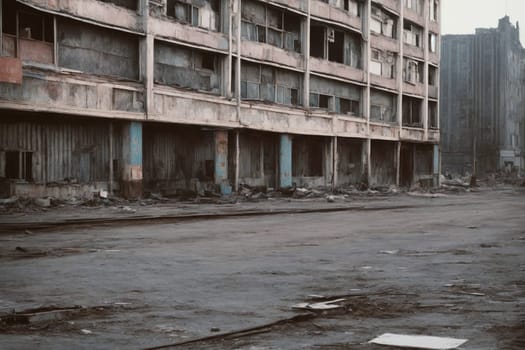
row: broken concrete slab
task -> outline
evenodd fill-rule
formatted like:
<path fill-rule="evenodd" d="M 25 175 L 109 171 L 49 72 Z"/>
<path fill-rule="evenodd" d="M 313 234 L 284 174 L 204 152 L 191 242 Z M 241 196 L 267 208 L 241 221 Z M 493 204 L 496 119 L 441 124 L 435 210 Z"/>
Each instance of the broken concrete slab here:
<path fill-rule="evenodd" d="M 49 207 L 51 206 L 51 202 L 50 198 L 35 198 L 34 201 L 35 205 L 42 207 Z"/>
<path fill-rule="evenodd" d="M 441 337 L 417 335 L 409 335 L 386 333 L 369 341 L 371 343 L 381 345 L 412 348 L 423 349 L 441 350 L 456 349 L 460 346 L 468 341 L 467 339 L 460 339 Z"/>
<path fill-rule="evenodd" d="M 321 311 L 339 309 L 344 307 L 345 306 L 338 304 L 344 301 L 346 300 L 344 299 L 336 299 L 334 300 L 327 301 L 316 303 L 299 303 L 292 306 L 293 309 L 301 309 L 306 310 Z"/>

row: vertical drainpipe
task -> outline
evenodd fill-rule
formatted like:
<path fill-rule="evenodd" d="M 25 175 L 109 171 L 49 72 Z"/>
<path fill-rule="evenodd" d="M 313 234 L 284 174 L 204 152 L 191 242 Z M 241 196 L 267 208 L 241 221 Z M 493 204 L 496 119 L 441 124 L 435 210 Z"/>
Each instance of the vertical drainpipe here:
<path fill-rule="evenodd" d="M 399 46 L 399 56 L 397 62 L 397 70 L 396 74 L 398 94 L 398 103 L 397 107 L 398 123 L 399 130 L 398 143 L 398 159 L 397 170 L 396 183 L 398 187 L 401 182 L 401 152 L 402 142 L 401 140 L 403 124 L 403 75 L 404 55 L 403 57 L 404 49 L 404 39 L 403 41 L 404 34 L 403 30 L 404 26 L 403 24 L 404 20 L 404 2 L 400 1 L 400 5 L 399 18 L 397 26 L 398 30 L 397 31 Z"/>
<path fill-rule="evenodd" d="M 109 165 L 109 170 L 108 189 L 109 195 L 112 196 L 113 194 L 113 180 L 114 176 L 113 159 L 114 157 L 113 152 L 113 121 L 110 121 L 109 124 Z"/>
<path fill-rule="evenodd" d="M 429 12 L 430 0 L 424 0 L 424 8 L 423 15 L 425 20 L 424 33 L 423 47 L 424 51 L 424 90 L 423 116 L 424 136 L 424 141 L 427 142 L 428 141 L 429 119 L 428 121 L 429 91 L 428 82 L 429 62 L 430 54 L 429 56 L 430 49 L 429 30 L 430 20 L 429 16 L 430 10 Z"/>
<path fill-rule="evenodd" d="M 367 84 L 365 92 L 364 105 L 364 115 L 366 119 L 366 128 L 367 132 L 366 147 L 366 163 L 367 183 L 370 184 L 371 180 L 371 145 L 370 122 L 370 65 L 369 63 L 371 55 L 371 41 L 370 29 L 371 7 L 371 0 L 367 0 L 366 5 L 366 9 L 364 17 L 363 30 L 366 40 L 366 47 L 363 67 L 366 69 Z"/>
<path fill-rule="evenodd" d="M 237 30 L 236 34 L 237 38 L 237 50 L 236 73 L 236 86 L 237 108 L 237 120 L 240 125 L 242 125 L 241 116 L 241 13 L 242 7 L 241 0 L 237 0 L 237 18 L 236 16 Z M 240 166 L 239 162 L 240 156 L 239 131 L 237 131 L 235 135 L 236 148 L 235 159 L 235 190 L 238 191 L 239 187 L 239 176 Z"/>
<path fill-rule="evenodd" d="M 233 28 L 233 20 L 234 4 L 234 0 L 229 0 L 228 13 L 229 18 L 228 23 L 228 42 L 229 40 L 228 48 L 228 52 L 227 71 L 225 75 L 228 83 L 227 83 L 225 96 L 230 97 L 232 96 L 232 80 L 231 78 L 233 70 L 232 63 L 233 65 L 233 32 L 232 34 Z"/>
<path fill-rule="evenodd" d="M 307 109 L 309 108 L 309 102 L 310 80 L 310 46 L 311 24 L 311 10 L 310 1 L 312 0 L 306 0 L 307 8 L 307 12 L 306 23 L 304 27 L 305 29 L 304 42 L 303 49 L 304 58 L 305 70 L 303 86 L 303 107 Z"/>
<path fill-rule="evenodd" d="M 53 16 L 53 42 L 54 40 L 53 47 L 53 61 L 55 68 L 58 68 L 59 64 L 58 59 L 58 45 L 57 38 L 58 40 L 57 25 L 57 20 L 56 16 Z M 0 4 L 1 6 L 1 2 Z"/>

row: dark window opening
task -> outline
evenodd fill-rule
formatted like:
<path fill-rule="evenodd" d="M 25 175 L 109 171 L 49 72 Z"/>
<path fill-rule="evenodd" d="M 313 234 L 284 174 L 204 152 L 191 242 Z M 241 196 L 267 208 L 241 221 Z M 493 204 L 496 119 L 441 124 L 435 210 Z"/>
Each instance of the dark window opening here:
<path fill-rule="evenodd" d="M 421 110 L 421 104 L 422 106 L 421 100 L 405 96 L 403 98 L 403 125 L 411 127 L 422 127 Z"/>
<path fill-rule="evenodd" d="M 323 176 L 323 150 L 322 143 L 317 143 L 319 144 L 314 144 L 314 147 L 309 147 L 308 168 L 309 173 L 308 176 Z"/>
<path fill-rule="evenodd" d="M 2 16 L 2 31 L 7 34 L 16 35 L 16 1 L 3 1 Z"/>
<path fill-rule="evenodd" d="M 315 93 L 310 93 L 310 107 L 326 109 L 331 109 L 331 105 L 330 103 L 332 96 Z"/>
<path fill-rule="evenodd" d="M 201 57 L 200 68 L 212 70 L 215 70 L 216 55 L 211 53 L 202 53 Z"/>
<path fill-rule="evenodd" d="M 300 100 L 299 99 L 298 89 L 293 89 L 292 87 L 291 92 L 291 104 L 295 106 L 298 105 Z"/>
<path fill-rule="evenodd" d="M 22 179 L 28 181 L 32 181 L 32 152 L 8 151 L 5 154 L 5 174 L 6 178 L 11 179 Z"/>
<path fill-rule="evenodd" d="M 137 0 L 100 0 L 107 3 L 111 3 L 118 6 L 126 8 L 132 10 L 137 10 Z"/>
<path fill-rule="evenodd" d="M 428 77 L 429 85 L 434 86 L 436 85 L 436 77 L 437 69 L 434 67 L 429 65 L 429 73 L 428 71 L 429 76 Z"/>
<path fill-rule="evenodd" d="M 20 38 L 25 39 L 29 39 L 49 42 L 53 42 L 54 38 L 53 32 L 54 32 L 53 18 L 48 15 L 43 15 L 31 12 L 19 11 L 19 34 Z"/>
<path fill-rule="evenodd" d="M 205 179 L 214 179 L 215 168 L 215 164 L 214 160 L 205 160 L 205 162 L 204 175 Z"/>
<path fill-rule="evenodd" d="M 310 56 L 323 59 L 325 58 L 325 31 L 326 33 L 325 27 L 321 26 L 315 26 L 311 26 L 310 41 Z"/>
<path fill-rule="evenodd" d="M 430 128 L 436 129 L 439 127 L 438 124 L 437 104 L 436 102 L 429 102 L 429 108 L 428 112 L 429 116 L 429 120 Z"/>
<path fill-rule="evenodd" d="M 319 98 L 319 108 L 324 108 L 328 109 L 329 107 L 330 96 L 326 95 L 321 95 L 320 93 Z"/>
<path fill-rule="evenodd" d="M 359 115 L 360 110 L 359 109 L 359 101 L 352 100 L 343 98 L 339 98 L 339 110 L 338 112 L 342 114 Z"/>
<path fill-rule="evenodd" d="M 343 32 L 337 31 L 335 31 L 334 36 L 334 40 L 331 42 L 329 42 L 329 60 L 334 62 L 343 63 L 344 63 L 344 41 L 345 36 Z"/>

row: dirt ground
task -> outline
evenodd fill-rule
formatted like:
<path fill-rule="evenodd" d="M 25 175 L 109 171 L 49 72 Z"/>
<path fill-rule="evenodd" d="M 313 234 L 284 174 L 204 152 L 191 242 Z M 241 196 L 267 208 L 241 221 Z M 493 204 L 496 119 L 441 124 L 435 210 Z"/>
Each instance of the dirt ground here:
<path fill-rule="evenodd" d="M 382 333 L 420 334 L 469 339 L 462 350 L 525 349 L 525 188 L 507 188 L 431 198 L 415 198 L 401 195 L 388 199 L 400 207 L 380 210 L 354 210 L 346 212 L 275 215 L 108 227 L 86 227 L 0 235 L 0 349 L 143 349 L 208 337 L 213 338 L 169 348 L 262 350 L 277 349 L 383 349 L 367 342 Z M 332 312 L 318 313 L 291 309 L 292 304 L 324 299 L 343 297 L 342 308 Z M 50 311 L 65 308 L 59 319 L 22 322 L 12 312 Z M 248 331 L 240 331 L 262 325 L 267 326 Z"/>

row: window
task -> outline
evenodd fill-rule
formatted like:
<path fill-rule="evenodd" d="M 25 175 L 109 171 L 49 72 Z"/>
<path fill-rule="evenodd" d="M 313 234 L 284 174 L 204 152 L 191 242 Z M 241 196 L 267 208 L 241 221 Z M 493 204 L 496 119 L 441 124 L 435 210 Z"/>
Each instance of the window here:
<path fill-rule="evenodd" d="M 320 108 L 330 110 L 332 110 L 331 102 L 332 98 L 332 96 L 322 94 L 314 93 L 310 93 L 310 107 L 316 108 Z"/>
<path fill-rule="evenodd" d="M 429 69 L 428 74 L 429 74 L 428 79 L 428 83 L 430 86 L 434 86 L 436 85 L 437 69 L 437 68 L 431 65 L 429 65 Z"/>
<path fill-rule="evenodd" d="M 429 16 L 432 21 L 437 21 L 438 19 L 439 4 L 439 0 L 430 0 L 430 11 Z"/>
<path fill-rule="evenodd" d="M 403 39 L 406 44 L 415 46 L 419 47 L 423 47 L 422 38 L 423 33 L 423 29 L 421 27 L 414 25 L 409 22 L 405 21 L 404 26 L 404 37 Z"/>
<path fill-rule="evenodd" d="M 338 104 L 338 105 L 336 109 L 336 112 L 343 114 L 355 115 L 356 116 L 360 114 L 360 108 L 359 101 L 352 100 L 344 98 L 337 98 Z"/>
<path fill-rule="evenodd" d="M 403 70 L 404 77 L 404 81 L 413 84 L 419 83 L 423 83 L 424 75 L 423 76 L 424 63 L 420 62 L 410 59 L 405 58 L 404 63 L 404 72 Z"/>
<path fill-rule="evenodd" d="M 436 42 L 437 38 L 436 34 L 432 33 L 429 33 L 429 51 L 433 53 L 437 52 L 436 51 Z"/>
<path fill-rule="evenodd" d="M 403 96 L 403 125 L 411 127 L 422 127 L 421 110 L 422 103 L 419 99 L 406 96 Z"/>
<path fill-rule="evenodd" d="M 219 30 L 220 12 L 220 4 L 219 0 L 205 0 L 192 2 L 190 1 L 167 0 L 166 15 L 173 18 L 179 22 L 212 30 L 217 31 Z"/>
<path fill-rule="evenodd" d="M 432 101 L 430 101 L 428 105 L 428 112 L 430 128 L 436 129 L 439 127 L 438 124 L 437 105 L 437 103 Z"/>
<path fill-rule="evenodd" d="M 131 10 L 137 10 L 137 0 L 101 0 L 104 2 L 108 3 L 112 3 L 115 5 L 127 8 Z"/>
<path fill-rule="evenodd" d="M 6 151 L 5 154 L 5 174 L 6 178 L 11 179 L 22 179 L 28 181 L 32 181 L 32 152 L 14 151 Z"/>

